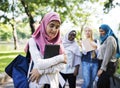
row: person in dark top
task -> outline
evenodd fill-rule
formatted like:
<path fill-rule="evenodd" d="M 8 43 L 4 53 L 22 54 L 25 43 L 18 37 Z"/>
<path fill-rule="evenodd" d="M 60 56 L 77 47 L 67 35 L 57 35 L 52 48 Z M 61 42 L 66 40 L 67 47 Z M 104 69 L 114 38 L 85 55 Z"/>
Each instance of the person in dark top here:
<path fill-rule="evenodd" d="M 83 82 L 82 88 L 93 88 L 93 81 L 94 81 L 97 74 L 98 69 L 98 65 L 97 52 L 97 44 L 94 40 L 93 37 L 93 33 L 91 28 L 90 27 L 86 27 L 84 30 L 85 36 L 86 38 L 81 41 L 82 52 L 82 56 L 81 60 L 82 64 L 82 76 L 84 81 Z"/>

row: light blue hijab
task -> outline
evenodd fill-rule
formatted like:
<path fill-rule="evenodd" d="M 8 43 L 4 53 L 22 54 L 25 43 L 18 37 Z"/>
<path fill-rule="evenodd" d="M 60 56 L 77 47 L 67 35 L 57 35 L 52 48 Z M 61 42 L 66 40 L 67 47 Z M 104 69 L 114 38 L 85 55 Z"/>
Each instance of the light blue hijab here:
<path fill-rule="evenodd" d="M 103 30 L 107 33 L 103 36 L 100 36 L 101 44 L 106 40 L 108 36 L 113 36 L 115 39 L 117 43 L 117 52 L 116 57 L 119 58 L 120 56 L 120 52 L 119 48 L 118 39 L 115 35 L 110 27 L 106 24 L 103 24 L 98 28 Z"/>

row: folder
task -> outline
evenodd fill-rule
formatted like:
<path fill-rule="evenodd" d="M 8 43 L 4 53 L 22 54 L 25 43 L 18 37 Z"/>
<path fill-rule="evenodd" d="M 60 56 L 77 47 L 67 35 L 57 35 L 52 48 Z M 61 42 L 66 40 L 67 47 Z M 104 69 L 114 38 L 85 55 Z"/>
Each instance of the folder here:
<path fill-rule="evenodd" d="M 54 56 L 59 55 L 59 53 L 60 45 L 52 45 L 48 44 L 50 45 L 45 45 L 44 58 L 44 59 L 53 57 Z"/>

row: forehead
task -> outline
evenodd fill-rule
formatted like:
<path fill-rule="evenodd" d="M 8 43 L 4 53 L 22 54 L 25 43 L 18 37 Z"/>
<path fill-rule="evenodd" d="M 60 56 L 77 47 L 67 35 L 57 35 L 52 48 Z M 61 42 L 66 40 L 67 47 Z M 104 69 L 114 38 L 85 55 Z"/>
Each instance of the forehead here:
<path fill-rule="evenodd" d="M 53 20 L 49 22 L 49 24 L 53 24 L 60 25 L 60 22 L 56 20 Z"/>
<path fill-rule="evenodd" d="M 101 29 L 98 30 L 101 32 L 105 32 L 105 30 Z"/>
<path fill-rule="evenodd" d="M 69 33 L 70 34 L 76 34 L 76 30 L 75 32 L 74 30 Z"/>
<path fill-rule="evenodd" d="M 93 30 L 89 28 L 85 28 L 85 31 L 91 31 Z"/>
<path fill-rule="evenodd" d="M 87 33 L 92 33 L 92 30 L 88 29 L 83 32 Z"/>

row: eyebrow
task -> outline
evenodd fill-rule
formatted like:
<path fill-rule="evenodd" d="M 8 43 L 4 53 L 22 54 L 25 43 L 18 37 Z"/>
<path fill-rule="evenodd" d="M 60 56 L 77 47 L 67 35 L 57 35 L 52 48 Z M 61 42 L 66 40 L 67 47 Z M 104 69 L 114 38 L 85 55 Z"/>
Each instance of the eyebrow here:
<path fill-rule="evenodd" d="M 50 24 L 55 24 L 54 22 L 50 22 Z M 58 25 L 60 25 L 60 23 L 56 24 Z"/>
<path fill-rule="evenodd" d="M 75 31 L 71 31 L 70 34 L 76 34 L 76 32 Z"/>

